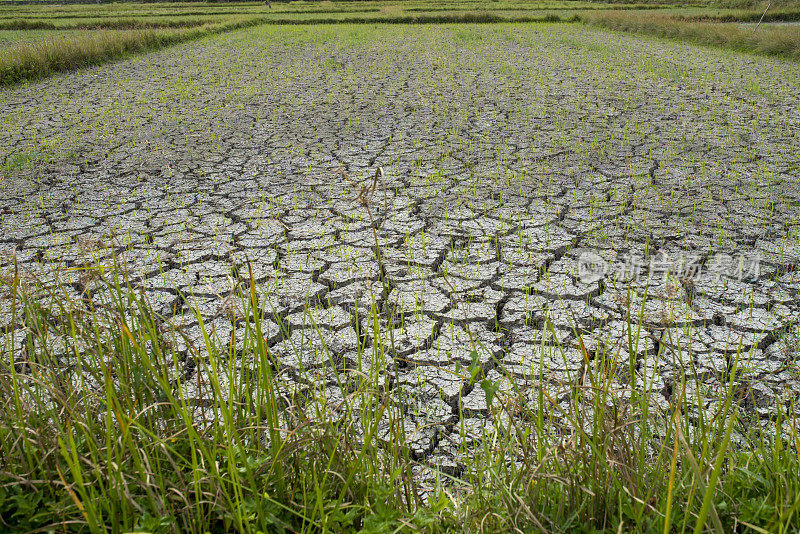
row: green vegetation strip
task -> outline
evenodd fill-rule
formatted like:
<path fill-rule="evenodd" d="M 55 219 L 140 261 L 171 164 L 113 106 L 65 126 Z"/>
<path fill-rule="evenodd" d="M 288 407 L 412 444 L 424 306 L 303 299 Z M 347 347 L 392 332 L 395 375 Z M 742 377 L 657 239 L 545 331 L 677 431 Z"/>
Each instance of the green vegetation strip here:
<path fill-rule="evenodd" d="M 756 23 L 760 21 L 763 15 L 763 22 L 789 22 L 800 21 L 800 10 L 785 10 L 751 11 L 735 11 L 724 13 L 717 13 L 690 15 L 676 14 L 671 16 L 673 19 L 694 22 L 727 22 Z"/>
<path fill-rule="evenodd" d="M 393 15 L 369 17 L 310 18 L 305 19 L 295 18 L 279 18 L 269 19 L 265 22 L 272 24 L 296 25 L 319 24 L 435 24 L 458 23 L 523 23 L 546 22 L 578 22 L 582 19 L 575 15 L 565 19 L 555 13 L 548 13 L 537 16 L 513 16 L 507 17 L 487 12 L 468 12 L 464 13 L 412 15 Z"/>
<path fill-rule="evenodd" d="M 59 30 L 82 29 L 86 30 L 99 29 L 113 29 L 117 30 L 130 29 L 173 28 L 184 28 L 200 26 L 214 23 L 214 20 L 206 19 L 158 21 L 140 20 L 125 18 L 105 21 L 59 25 L 42 20 L 15 19 L 10 21 L 0 22 L 0 30 Z"/>

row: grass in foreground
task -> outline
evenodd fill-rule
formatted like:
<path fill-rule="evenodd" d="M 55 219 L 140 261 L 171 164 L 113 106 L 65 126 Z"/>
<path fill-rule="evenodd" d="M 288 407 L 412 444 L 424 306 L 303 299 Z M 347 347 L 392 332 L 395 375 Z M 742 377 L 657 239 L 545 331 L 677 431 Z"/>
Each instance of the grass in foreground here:
<path fill-rule="evenodd" d="M 634 387 L 621 387 L 615 378 L 631 364 L 610 353 L 585 353 L 584 372 L 553 398 L 543 382 L 528 392 L 497 362 L 504 384 L 490 382 L 479 364 L 464 365 L 464 379 L 484 391 L 491 414 L 479 442 L 462 445 L 472 458 L 458 475 L 442 471 L 433 487 L 422 482 L 404 430 L 404 392 L 391 385 L 391 342 L 374 305 L 366 329 L 376 342 L 359 348 L 359 360 L 374 362 L 357 369 L 334 371 L 326 386 L 312 380 L 310 371 L 289 382 L 265 341 L 270 320 L 288 328 L 268 307 L 269 291 L 253 283 L 245 265 L 236 269 L 228 307 L 235 334 L 222 340 L 199 319 L 203 338 L 194 343 L 181 328 L 158 314 L 109 259 L 86 269 L 81 297 L 48 289 L 21 271 L 2 280 L 3 307 L 11 312 L 11 328 L 5 329 L 0 381 L 0 531 L 121 532 L 429 531 L 652 532 L 790 532 L 800 526 L 800 426 L 778 409 L 764 431 L 746 424 L 739 384 L 747 354 L 735 354 L 725 398 L 713 399 L 714 414 L 696 408 L 686 391 L 706 392 L 703 380 L 687 368 L 665 413 L 654 411 L 647 376 L 637 377 Z M 637 325 L 632 319 L 629 352 L 636 353 Z M 336 388 L 345 394 L 335 400 L 329 390 Z M 191 307 L 192 296 L 184 295 L 181 302 Z"/>

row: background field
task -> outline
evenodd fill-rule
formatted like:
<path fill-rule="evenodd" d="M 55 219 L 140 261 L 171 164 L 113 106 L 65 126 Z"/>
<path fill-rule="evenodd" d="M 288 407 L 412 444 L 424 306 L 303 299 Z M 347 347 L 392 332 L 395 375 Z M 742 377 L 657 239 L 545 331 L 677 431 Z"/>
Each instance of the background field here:
<path fill-rule="evenodd" d="M 698 43 L 729 47 L 744 51 L 798 58 L 800 34 L 795 22 L 800 18 L 800 6 L 790 0 L 775 2 L 765 18 L 767 25 L 757 31 L 741 24 L 759 22 L 766 6 L 746 1 L 711 1 L 689 2 L 598 2 L 587 1 L 533 2 L 384 2 L 299 2 L 207 4 L 80 4 L 60 6 L 6 3 L 0 7 L 0 31 L 11 31 L 0 39 L 0 83 L 9 84 L 120 58 L 131 54 L 252 24 L 382 23 L 504 22 L 557 21 L 584 22 L 620 30 L 691 40 Z"/>

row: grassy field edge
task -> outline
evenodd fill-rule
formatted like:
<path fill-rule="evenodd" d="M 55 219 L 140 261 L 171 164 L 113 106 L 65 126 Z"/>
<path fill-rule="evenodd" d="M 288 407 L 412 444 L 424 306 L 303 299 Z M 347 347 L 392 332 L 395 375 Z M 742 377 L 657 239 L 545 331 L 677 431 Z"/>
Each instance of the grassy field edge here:
<path fill-rule="evenodd" d="M 777 57 L 794 60 L 800 60 L 800 27 L 775 27 L 761 26 L 758 30 L 754 28 L 716 22 L 697 22 L 690 18 L 650 13 L 601 12 L 582 15 L 582 21 L 592 26 L 625 32 L 679 40 L 701 45 L 718 47 L 753 54 Z"/>
<path fill-rule="evenodd" d="M 128 57 L 134 54 L 147 52 L 188 41 L 233 30 L 255 26 L 264 22 L 260 19 L 245 19 L 247 20 L 177 29 L 145 29 L 120 32 L 104 32 L 80 37 L 57 39 L 48 39 L 41 42 L 22 44 L 0 53 L 0 85 L 10 85 L 42 79 L 57 73 L 67 72 L 85 67 L 94 66 Z"/>
<path fill-rule="evenodd" d="M 279 363 L 269 347 L 273 321 L 285 335 L 291 327 L 269 309 L 270 289 L 255 282 L 247 269 L 231 267 L 235 282 L 229 298 L 231 319 L 244 327 L 243 337 L 220 338 L 199 319 L 203 339 L 192 342 L 181 328 L 158 314 L 114 262 L 100 261 L 87 273 L 86 289 L 104 300 L 90 307 L 20 271 L 0 282 L 15 323 L 29 332 L 22 340 L 7 330 L 0 339 L 9 350 L 0 367 L 0 530 L 79 532 L 441 532 L 459 531 L 616 532 L 781 532 L 797 527 L 800 508 L 800 435 L 798 423 L 782 411 L 765 426 L 749 423 L 738 377 L 746 370 L 748 354 L 740 349 L 733 355 L 726 395 L 718 399 L 689 367 L 675 385 L 669 409 L 655 411 L 649 397 L 662 394 L 638 378 L 634 387 L 613 387 L 614 377 L 635 365 L 611 353 L 584 350 L 584 374 L 563 385 L 563 397 L 551 398 L 543 388 L 527 394 L 498 360 L 493 365 L 505 378 L 493 384 L 479 362 L 480 344 L 473 346 L 474 359 L 461 369 L 470 386 L 483 391 L 492 416 L 479 441 L 460 444 L 471 457 L 460 469 L 428 464 L 412 455 L 402 389 L 392 388 L 393 344 L 375 304 L 362 327 L 374 333 L 376 342 L 359 348 L 359 368 L 333 377 L 345 396 L 334 400 L 314 378 L 315 369 L 301 369 L 300 385 L 288 389 Z M 685 396 L 690 389 L 716 405 L 712 413 L 694 409 Z M 639 351 L 637 319 L 632 316 L 629 351 Z M 436 475 L 434 486 L 420 484 L 425 472 Z M 192 374 L 181 371 L 187 358 L 195 362 Z M 186 306 L 192 306 L 192 295 L 180 295 Z"/>

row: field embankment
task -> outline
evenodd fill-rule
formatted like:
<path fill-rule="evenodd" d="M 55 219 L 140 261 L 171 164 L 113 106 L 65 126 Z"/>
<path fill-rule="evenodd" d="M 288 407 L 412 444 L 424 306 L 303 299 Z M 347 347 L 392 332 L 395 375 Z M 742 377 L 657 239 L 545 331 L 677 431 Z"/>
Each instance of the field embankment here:
<path fill-rule="evenodd" d="M 216 23 L 211 19 L 187 19 L 165 20 L 146 20 L 131 18 L 100 20 L 62 24 L 57 24 L 44 20 L 14 19 L 0 22 L 0 30 L 105 30 L 150 29 L 175 28 L 187 28 Z"/>
<path fill-rule="evenodd" d="M 95 34 L 86 34 L 75 37 L 46 38 L 39 41 L 10 46 L 0 51 L 0 85 L 9 85 L 25 81 L 40 79 L 50 75 L 120 59 L 133 54 L 152 50 L 206 36 L 258 24 L 263 21 L 253 18 L 219 24 L 206 24 L 196 27 L 191 27 L 160 29 L 147 29 L 124 31 L 106 31 Z"/>
<path fill-rule="evenodd" d="M 582 20 L 589 24 L 614 30 L 682 40 L 703 45 L 717 46 L 743 52 L 782 57 L 796 60 L 800 59 L 800 25 L 771 26 L 762 25 L 757 29 L 737 23 L 724 23 L 697 20 L 692 18 L 647 12 L 600 12 L 582 14 Z M 755 16 L 749 15 L 742 22 L 759 21 Z M 796 12 L 788 12 L 794 21 L 800 14 Z M 733 20 L 729 15 L 722 20 Z"/>

